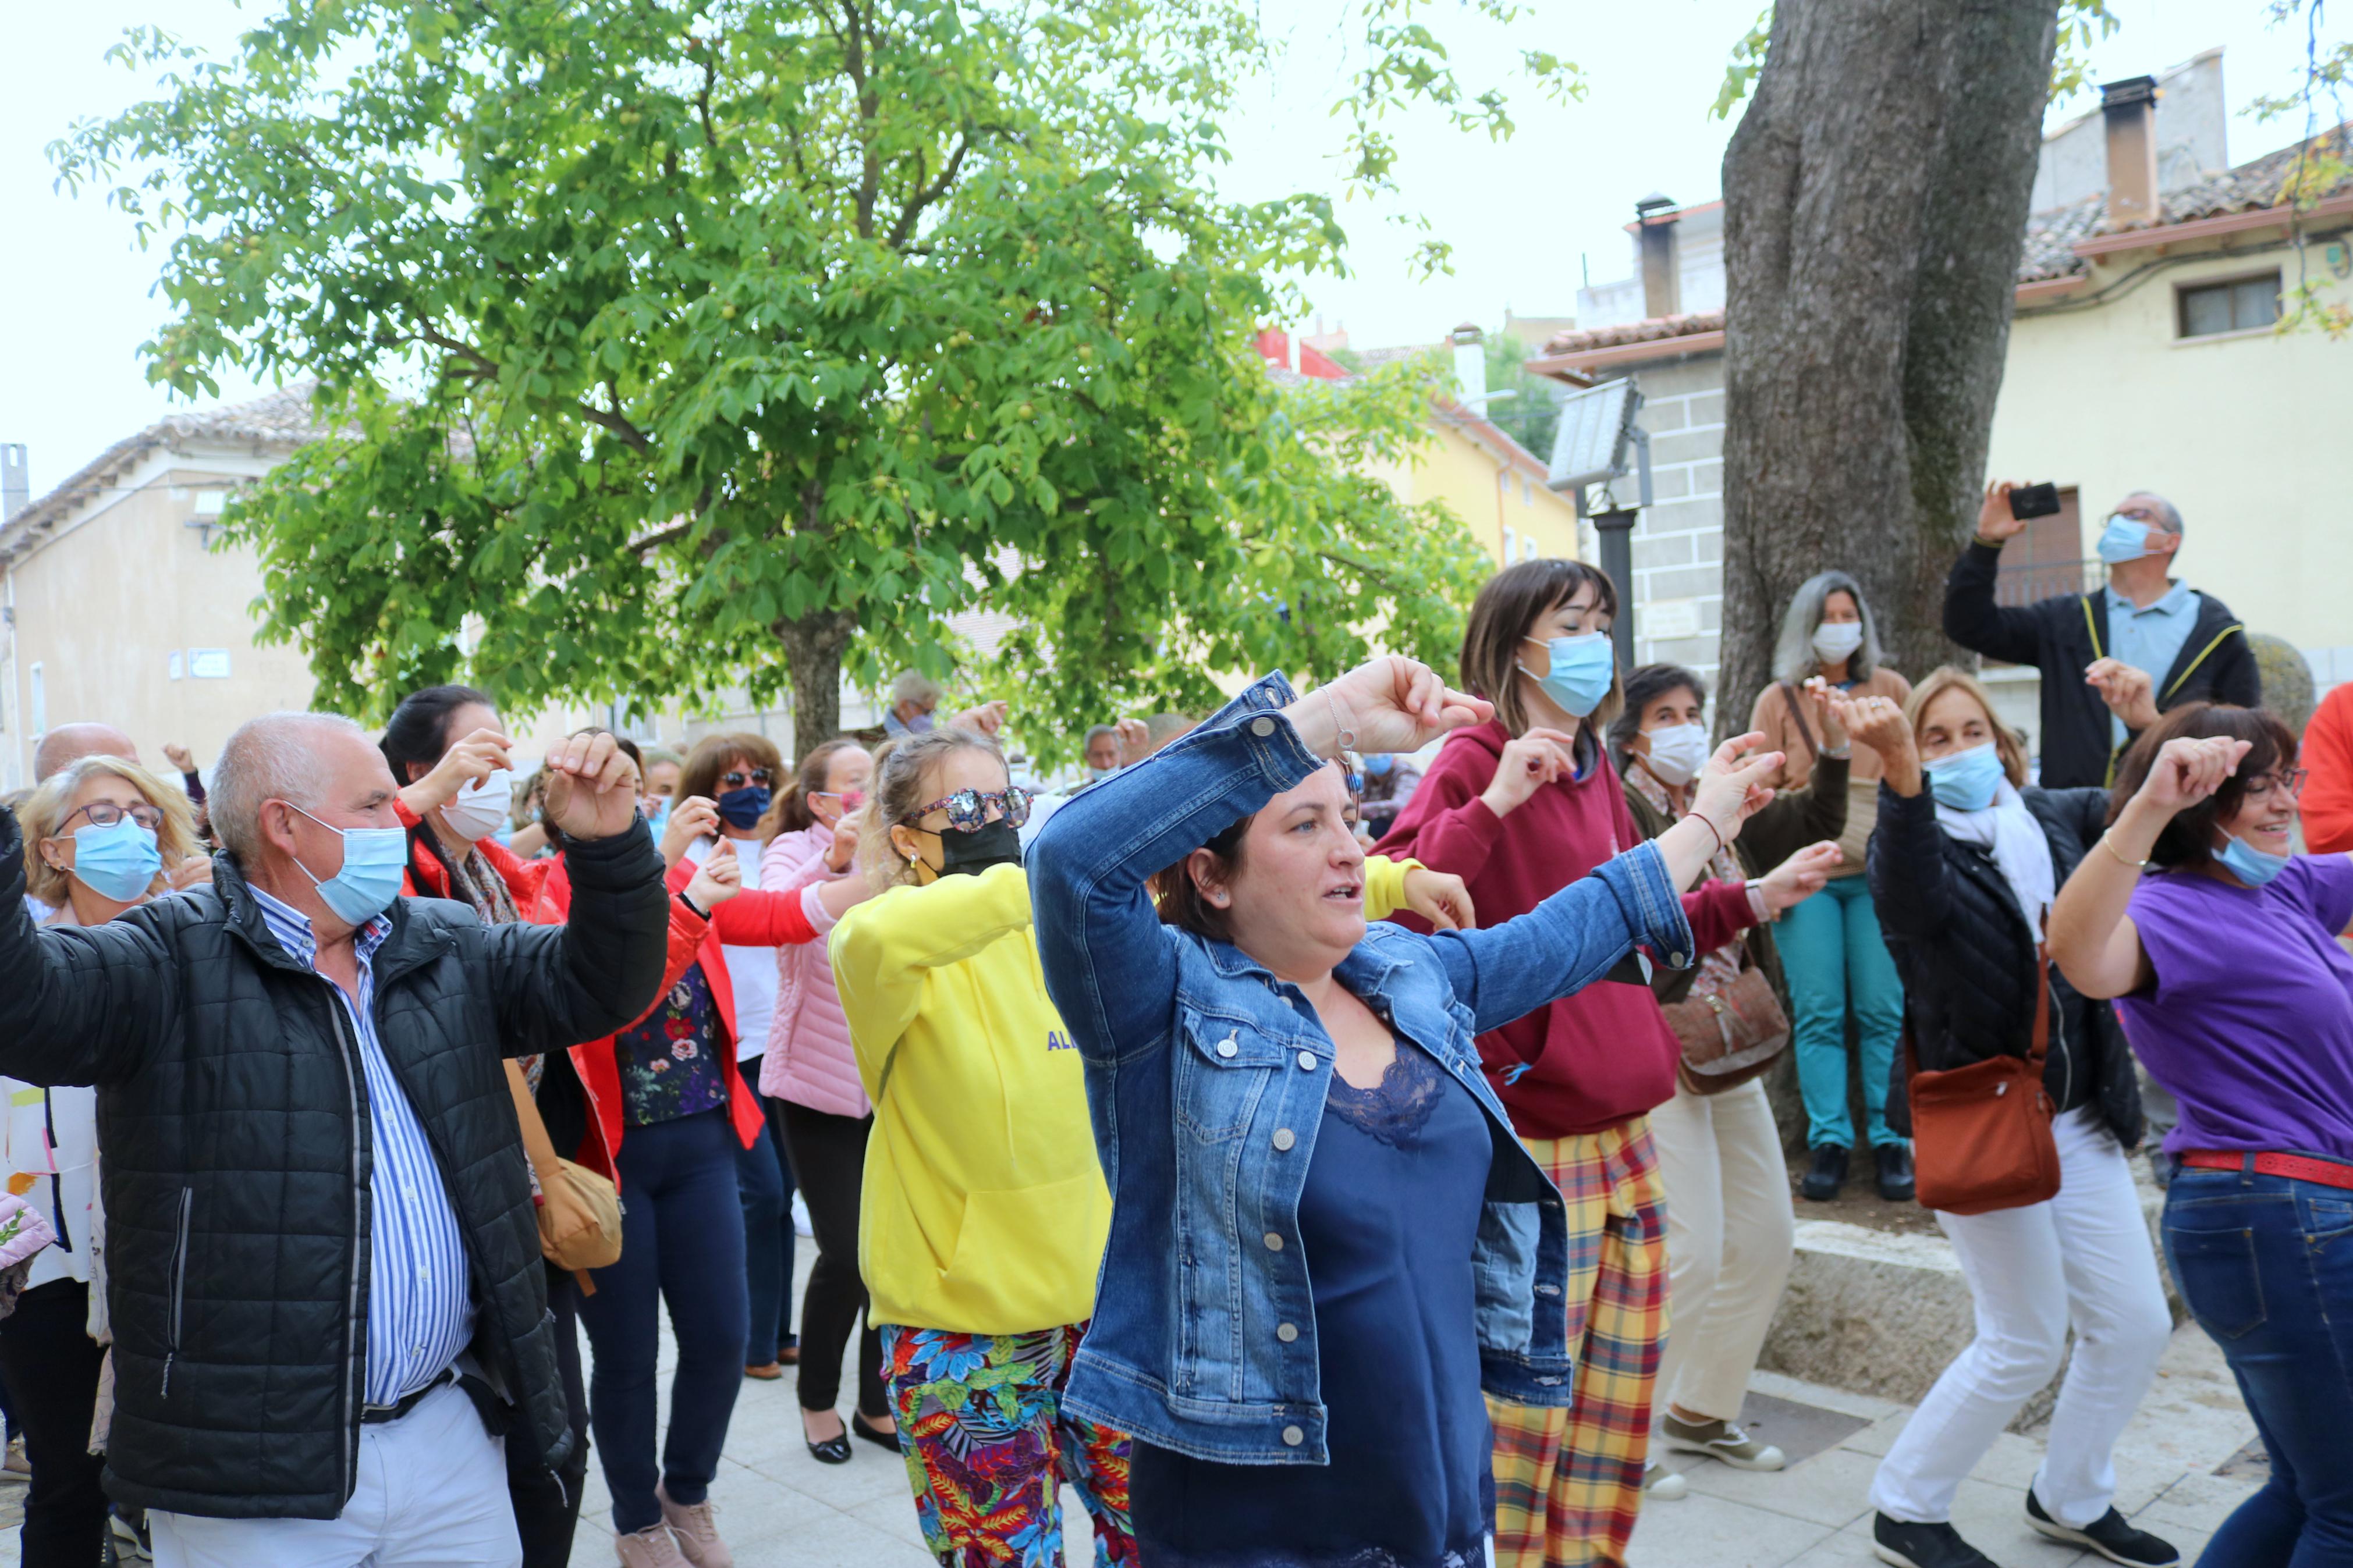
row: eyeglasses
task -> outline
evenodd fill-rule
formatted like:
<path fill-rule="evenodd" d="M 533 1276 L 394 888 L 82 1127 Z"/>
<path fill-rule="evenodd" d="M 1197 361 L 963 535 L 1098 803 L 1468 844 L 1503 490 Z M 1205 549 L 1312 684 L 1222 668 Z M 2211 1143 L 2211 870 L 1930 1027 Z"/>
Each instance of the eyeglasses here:
<path fill-rule="evenodd" d="M 992 809 L 1017 829 L 1025 825 L 1030 816 L 1031 795 L 1020 787 L 1009 787 L 1005 790 L 982 793 L 965 788 L 924 806 L 916 814 L 918 821 L 936 811 L 946 811 L 950 831 L 975 832 L 989 821 Z"/>
<path fill-rule="evenodd" d="M 2308 769 L 2296 767 L 2281 773 L 2264 775 L 2248 781 L 2243 796 L 2247 801 L 2260 801 L 2267 799 L 2274 789 L 2284 790 L 2291 799 L 2299 796 L 2308 777 Z"/>
<path fill-rule="evenodd" d="M 127 816 L 137 826 L 152 832 L 160 831 L 164 820 L 164 813 L 157 807 L 144 803 L 126 808 L 106 802 L 94 802 L 69 815 L 59 825 L 59 837 L 77 816 L 86 816 L 92 826 L 106 827 L 116 826 Z"/>
<path fill-rule="evenodd" d="M 733 770 L 722 774 L 721 783 L 729 789 L 738 789 L 753 785 L 766 787 L 772 784 L 773 774 L 767 768 L 754 768 L 747 772 L 741 770 Z"/>

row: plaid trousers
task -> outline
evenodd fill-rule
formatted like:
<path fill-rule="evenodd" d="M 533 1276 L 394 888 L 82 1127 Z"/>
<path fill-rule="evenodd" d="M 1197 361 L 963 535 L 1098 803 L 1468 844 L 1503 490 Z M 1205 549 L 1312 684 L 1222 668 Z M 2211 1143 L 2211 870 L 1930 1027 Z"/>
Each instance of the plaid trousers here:
<path fill-rule="evenodd" d="M 1638 1116 L 1597 1133 L 1523 1142 L 1563 1194 L 1569 1234 L 1568 1344 L 1576 1361 L 1574 1403 L 1567 1408 L 1535 1408 L 1487 1401 L 1494 1433 L 1493 1473 L 1497 1498 L 1495 1556 L 1499 1568 L 1578 1568 L 1622 1564 L 1641 1500 L 1654 1384 L 1667 1327 L 1666 1224 L 1662 1189 L 1647 1120 Z"/>

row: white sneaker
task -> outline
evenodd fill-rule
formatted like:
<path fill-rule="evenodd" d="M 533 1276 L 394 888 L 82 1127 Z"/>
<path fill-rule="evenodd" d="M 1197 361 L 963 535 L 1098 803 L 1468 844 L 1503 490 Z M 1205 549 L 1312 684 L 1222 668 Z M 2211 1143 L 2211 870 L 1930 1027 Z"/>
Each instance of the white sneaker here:
<path fill-rule="evenodd" d="M 797 1189 L 790 1206 L 797 1236 L 813 1238 L 813 1226 L 804 1198 Z"/>
<path fill-rule="evenodd" d="M 1683 1500 L 1689 1493 L 1689 1481 L 1680 1473 L 1665 1469 L 1654 1460 L 1645 1464 L 1643 1489 L 1647 1500 L 1662 1501 Z"/>
<path fill-rule="evenodd" d="M 1786 1457 L 1778 1447 L 1752 1438 L 1735 1424 L 1726 1421 L 1684 1422 L 1670 1413 L 1664 1416 L 1660 1426 L 1672 1450 L 1711 1456 L 1738 1468 L 1759 1471 L 1778 1471 L 1786 1466 Z"/>

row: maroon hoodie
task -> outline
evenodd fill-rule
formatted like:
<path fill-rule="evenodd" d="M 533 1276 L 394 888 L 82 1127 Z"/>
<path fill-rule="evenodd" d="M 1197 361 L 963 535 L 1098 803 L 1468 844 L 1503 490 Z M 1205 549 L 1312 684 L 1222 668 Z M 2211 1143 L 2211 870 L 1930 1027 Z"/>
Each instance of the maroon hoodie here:
<path fill-rule="evenodd" d="M 1479 797 L 1492 781 L 1508 736 L 1499 721 L 1451 733 L 1416 792 L 1376 852 L 1416 860 L 1465 879 L 1483 927 L 1514 918 L 1639 841 L 1619 777 L 1590 743 L 1579 747 L 1580 760 L 1592 752 L 1584 777 L 1541 786 L 1519 807 L 1500 819 Z M 1594 1132 L 1648 1112 L 1672 1095 L 1679 1048 L 1648 985 L 1604 981 L 1477 1038 L 1483 1067 L 1523 1136 L 1546 1139 Z M 1712 952 L 1754 921 L 1743 884 L 1710 882 L 1683 898 L 1700 952 Z"/>

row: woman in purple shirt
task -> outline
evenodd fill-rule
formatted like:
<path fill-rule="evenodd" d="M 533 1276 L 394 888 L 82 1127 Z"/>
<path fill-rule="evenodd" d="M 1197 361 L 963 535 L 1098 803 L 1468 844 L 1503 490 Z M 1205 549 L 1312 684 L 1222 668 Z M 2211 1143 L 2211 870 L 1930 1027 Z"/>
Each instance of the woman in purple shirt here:
<path fill-rule="evenodd" d="M 2324 1568 L 2353 1566 L 2353 958 L 2335 939 L 2353 925 L 2353 857 L 2292 855 L 2296 797 L 2304 780 L 2292 731 L 2267 711 L 2200 703 L 2174 710 L 2136 742 L 2115 786 L 2109 830 L 2062 890 L 2051 924 L 2051 950 L 2069 980 L 2086 995 L 2116 997 L 2131 1042 L 2149 1073 L 2179 1101 L 2180 1121 L 2165 1143 L 2179 1170 L 2168 1191 L 2163 1227 L 2167 1258 L 2193 1315 L 2223 1349 L 2273 1461 L 2272 1481 L 2234 1512 L 2209 1544 L 2205 1563 Z"/>

